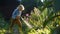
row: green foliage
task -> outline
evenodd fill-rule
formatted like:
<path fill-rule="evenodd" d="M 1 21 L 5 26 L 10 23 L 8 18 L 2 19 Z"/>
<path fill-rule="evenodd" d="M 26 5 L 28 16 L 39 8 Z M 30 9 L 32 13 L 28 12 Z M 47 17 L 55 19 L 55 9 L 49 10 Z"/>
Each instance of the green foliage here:
<path fill-rule="evenodd" d="M 37 31 L 39 29 L 39 31 L 38 34 L 52 34 L 54 32 L 55 28 L 57 28 L 60 25 L 59 23 L 60 23 L 60 20 L 59 20 L 60 19 L 59 16 L 60 16 L 60 12 L 59 11 L 55 13 L 53 10 L 53 8 L 46 8 L 43 11 L 42 10 L 39 16 L 36 15 L 35 13 L 31 14 L 30 23 L 33 24 L 34 27 L 35 27 L 34 30 L 30 31 L 29 34 L 33 33 L 33 34 L 36 34 Z M 48 28 L 49 30 L 48 30 L 49 32 L 46 33 L 44 30 L 44 29 L 47 29 Z M 43 32 L 41 33 L 41 31 L 40 30 L 42 29 Z M 37 30 L 35 30 L 36 28 Z M 43 32 L 45 32 L 45 33 L 43 33 Z M 37 12 L 39 12 L 37 11 Z M 38 14 L 38 13 L 37 13 Z M 47 31 L 47 30 L 46 31 Z"/>
<path fill-rule="evenodd" d="M 39 30 L 31 29 L 30 33 L 29 31 L 28 34 L 50 34 L 51 31 L 49 29 L 45 28 L 43 29 L 37 29 Z"/>

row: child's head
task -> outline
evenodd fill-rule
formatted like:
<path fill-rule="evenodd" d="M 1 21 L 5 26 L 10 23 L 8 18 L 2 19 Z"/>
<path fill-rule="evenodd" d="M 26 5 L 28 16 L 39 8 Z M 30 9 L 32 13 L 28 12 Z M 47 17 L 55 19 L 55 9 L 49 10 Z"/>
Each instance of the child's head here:
<path fill-rule="evenodd" d="M 21 12 L 22 11 L 25 9 L 23 5 L 19 5 L 18 8 Z"/>

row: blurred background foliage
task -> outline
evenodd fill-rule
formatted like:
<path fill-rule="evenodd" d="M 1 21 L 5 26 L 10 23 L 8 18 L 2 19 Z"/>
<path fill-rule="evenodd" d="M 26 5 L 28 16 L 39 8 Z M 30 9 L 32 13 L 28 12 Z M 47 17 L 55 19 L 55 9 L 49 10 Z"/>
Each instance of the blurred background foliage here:
<path fill-rule="evenodd" d="M 29 13 L 30 14 L 29 19 L 28 23 L 29 22 L 33 27 L 34 28 L 29 29 L 26 24 L 22 21 L 22 26 L 23 24 L 22 29 L 23 27 L 23 32 L 26 34 L 60 34 L 60 6 L 59 8 L 60 3 L 59 5 L 60 1 L 59 3 L 60 0 L 42 0 L 44 1 L 40 0 L 22 0 L 21 3 L 22 4 L 25 6 L 25 11 L 22 13 Z M 0 13 L 0 34 L 5 34 L 8 30 L 10 23 L 10 21 L 9 20 L 5 20 L 5 18 L 3 18 L 1 12 Z M 25 18 L 25 17 L 24 16 L 24 18 Z M 9 23 L 8 24 L 8 22 L 9 22 Z"/>

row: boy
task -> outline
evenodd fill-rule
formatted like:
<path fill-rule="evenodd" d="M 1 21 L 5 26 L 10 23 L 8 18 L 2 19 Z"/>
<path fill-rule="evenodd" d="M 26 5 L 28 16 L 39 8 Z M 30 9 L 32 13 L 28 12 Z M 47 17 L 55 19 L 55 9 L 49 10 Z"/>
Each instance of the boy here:
<path fill-rule="evenodd" d="M 17 9 L 14 10 L 12 14 L 12 16 L 10 28 L 12 31 L 12 28 L 14 24 L 18 24 L 19 28 L 20 26 L 19 30 L 22 34 L 22 25 L 20 21 L 21 14 L 24 9 L 24 6 L 23 5 L 19 5 L 17 8 Z"/>

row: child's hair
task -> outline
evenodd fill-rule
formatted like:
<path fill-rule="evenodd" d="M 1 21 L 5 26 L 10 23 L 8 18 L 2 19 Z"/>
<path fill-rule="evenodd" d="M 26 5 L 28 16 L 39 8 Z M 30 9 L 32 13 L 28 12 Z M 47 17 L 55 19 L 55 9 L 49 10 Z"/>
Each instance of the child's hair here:
<path fill-rule="evenodd" d="M 25 9 L 23 5 L 19 4 L 21 5 L 17 6 L 19 7 L 17 8 L 22 7 L 22 11 L 23 10 Z"/>

